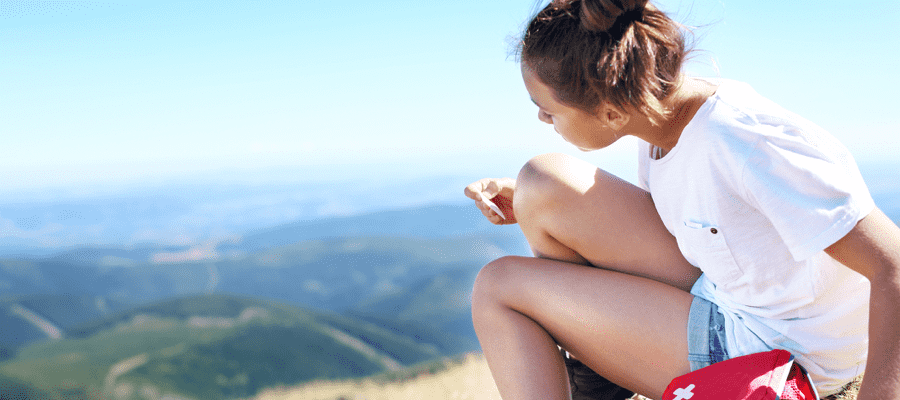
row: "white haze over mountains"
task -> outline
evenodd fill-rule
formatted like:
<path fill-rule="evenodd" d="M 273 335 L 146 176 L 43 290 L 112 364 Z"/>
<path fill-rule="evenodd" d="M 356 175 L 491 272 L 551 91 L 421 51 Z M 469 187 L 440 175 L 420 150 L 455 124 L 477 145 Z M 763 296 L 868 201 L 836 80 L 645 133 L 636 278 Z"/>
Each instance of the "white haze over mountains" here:
<path fill-rule="evenodd" d="M 382 182 L 349 179 L 338 182 L 262 183 L 193 182 L 112 188 L 98 188 L 91 192 L 61 191 L 54 193 L 25 193 L 0 199 L 0 255 L 40 255 L 66 248 L 84 246 L 128 247 L 145 244 L 177 246 L 214 246 L 218 242 L 234 240 L 249 232 L 296 221 L 355 215 L 381 210 L 417 207 L 432 204 L 461 204 L 467 200 L 462 194 L 462 188 L 471 181 L 471 177 L 431 177 Z"/>
<path fill-rule="evenodd" d="M 75 247 L 90 246 L 127 248 L 141 245 L 173 246 L 170 252 L 160 253 L 160 261 L 197 260 L 215 256 L 215 248 L 222 243 L 235 242 L 252 232 L 298 221 L 309 221 L 331 217 L 353 216 L 383 210 L 395 210 L 439 204 L 446 205 L 469 204 L 462 194 L 463 187 L 475 179 L 491 175 L 482 175 L 385 178 L 380 179 L 343 177 L 335 180 L 316 179 L 315 173 L 299 178 L 249 182 L 233 176 L 230 182 L 225 178 L 125 186 L 111 186 L 0 195 L 0 257 L 40 256 Z M 895 221 L 900 221 L 900 183 L 895 179 L 897 166 L 884 164 L 863 164 L 861 168 L 877 204 Z"/>

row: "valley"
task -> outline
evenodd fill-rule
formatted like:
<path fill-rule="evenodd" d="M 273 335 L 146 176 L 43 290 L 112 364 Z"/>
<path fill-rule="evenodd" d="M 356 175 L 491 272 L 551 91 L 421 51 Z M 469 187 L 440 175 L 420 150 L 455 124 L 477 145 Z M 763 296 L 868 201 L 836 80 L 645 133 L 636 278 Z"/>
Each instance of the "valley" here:
<path fill-rule="evenodd" d="M 229 255 L 212 259 L 163 262 L 146 248 L 77 248 L 46 257 L 0 260 L 0 317 L 4 327 L 0 332 L 0 376 L 20 392 L 40 393 L 48 398 L 104 398 L 127 399 L 163 398 L 206 399 L 251 397 L 265 388 L 301 384 L 308 381 L 356 378 L 398 371 L 424 362 L 479 350 L 471 325 L 469 291 L 480 266 L 499 256 L 526 252 L 523 240 L 510 230 L 479 222 L 477 209 L 448 205 L 288 224 L 247 235 L 244 240 L 218 244 L 214 251 Z"/>

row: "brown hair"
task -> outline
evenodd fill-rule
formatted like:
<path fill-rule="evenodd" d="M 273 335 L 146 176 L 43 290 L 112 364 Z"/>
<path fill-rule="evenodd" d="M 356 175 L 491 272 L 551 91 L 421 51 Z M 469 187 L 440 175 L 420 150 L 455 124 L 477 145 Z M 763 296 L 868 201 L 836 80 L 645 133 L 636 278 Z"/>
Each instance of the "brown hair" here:
<path fill-rule="evenodd" d="M 552 88 L 560 102 L 588 112 L 594 112 L 603 100 L 621 108 L 629 106 L 646 116 L 657 125 L 670 113 L 662 103 L 679 83 L 681 66 L 686 54 L 685 37 L 680 25 L 650 4 L 647 0 L 553 0 L 531 20 L 523 36 L 519 50 L 522 62 L 535 73 L 542 82 Z"/>

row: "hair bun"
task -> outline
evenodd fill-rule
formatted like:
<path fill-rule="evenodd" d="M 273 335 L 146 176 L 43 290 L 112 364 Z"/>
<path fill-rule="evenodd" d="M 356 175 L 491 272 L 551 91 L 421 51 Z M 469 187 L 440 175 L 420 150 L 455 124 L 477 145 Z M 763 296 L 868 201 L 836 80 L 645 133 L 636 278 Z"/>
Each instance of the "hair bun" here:
<path fill-rule="evenodd" d="M 623 23 L 630 22 L 641 19 L 648 0 L 581 0 L 581 17 L 582 26 L 589 31 L 606 32 L 610 31 L 617 23 Z"/>

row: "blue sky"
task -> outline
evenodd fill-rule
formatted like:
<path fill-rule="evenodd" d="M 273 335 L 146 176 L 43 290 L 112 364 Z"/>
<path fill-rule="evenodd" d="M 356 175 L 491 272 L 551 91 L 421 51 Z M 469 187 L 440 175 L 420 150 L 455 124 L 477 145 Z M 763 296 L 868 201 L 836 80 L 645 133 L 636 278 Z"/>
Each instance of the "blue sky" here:
<path fill-rule="evenodd" d="M 198 177 L 255 180 L 376 176 L 382 179 L 433 174 L 512 175 L 528 157 L 552 150 L 577 155 L 631 179 L 633 175 L 634 141 L 625 140 L 607 149 L 583 155 L 535 118 L 537 111 L 525 91 L 509 45 L 535 7 L 535 0 L 371 1 L 246 0 L 146 1 L 52 1 L 0 0 L 0 172 L 4 191 Z M 893 159 L 900 151 L 899 72 L 900 68 L 900 11 L 895 0 L 861 2 L 745 0 L 669 0 L 656 3 L 680 21 L 696 27 L 698 51 L 688 69 L 693 74 L 748 81 L 761 93 L 830 130 L 850 148 L 861 163 Z"/>

